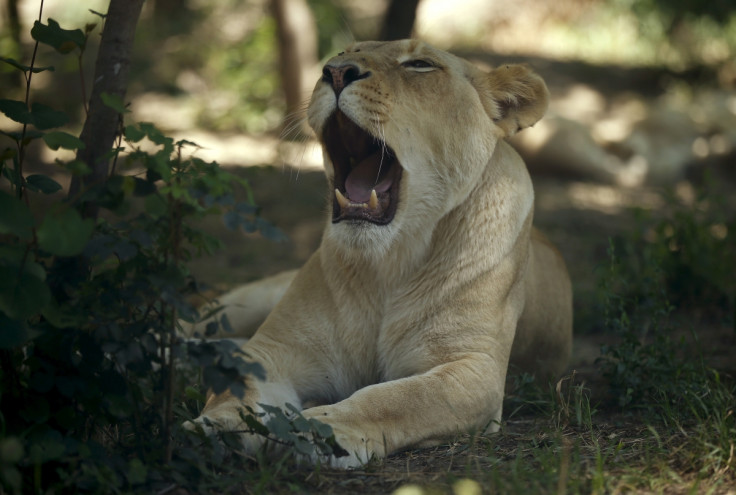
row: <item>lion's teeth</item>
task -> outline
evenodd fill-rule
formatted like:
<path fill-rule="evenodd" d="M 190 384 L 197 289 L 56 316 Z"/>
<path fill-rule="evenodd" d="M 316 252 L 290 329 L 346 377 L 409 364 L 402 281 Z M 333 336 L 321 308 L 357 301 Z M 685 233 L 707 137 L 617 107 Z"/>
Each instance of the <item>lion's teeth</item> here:
<path fill-rule="evenodd" d="M 358 203 L 354 202 L 347 198 L 336 188 L 335 191 L 335 196 L 339 205 L 342 210 L 349 207 L 354 208 L 360 208 L 367 209 L 376 210 L 379 206 L 377 194 L 374 189 L 371 191 L 371 195 L 369 199 L 368 203 Z"/>
<path fill-rule="evenodd" d="M 370 197 L 368 204 L 368 207 L 372 210 L 376 210 L 378 207 L 378 200 L 377 195 L 375 189 L 372 189 Z"/>
<path fill-rule="evenodd" d="M 335 193 L 337 201 L 341 208 L 345 208 L 349 206 L 349 202 L 347 198 L 336 188 Z"/>

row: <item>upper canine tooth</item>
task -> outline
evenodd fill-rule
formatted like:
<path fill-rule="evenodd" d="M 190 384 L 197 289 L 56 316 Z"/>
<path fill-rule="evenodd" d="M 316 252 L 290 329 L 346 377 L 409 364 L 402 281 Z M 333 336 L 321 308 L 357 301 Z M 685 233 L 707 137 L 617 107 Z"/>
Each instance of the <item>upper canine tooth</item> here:
<path fill-rule="evenodd" d="M 335 190 L 335 194 L 337 201 L 341 208 L 345 208 L 349 206 L 349 202 L 347 198 L 336 188 Z"/>
<path fill-rule="evenodd" d="M 378 207 L 378 200 L 377 195 L 375 189 L 372 189 L 370 197 L 368 204 L 368 207 L 372 210 L 376 210 Z"/>

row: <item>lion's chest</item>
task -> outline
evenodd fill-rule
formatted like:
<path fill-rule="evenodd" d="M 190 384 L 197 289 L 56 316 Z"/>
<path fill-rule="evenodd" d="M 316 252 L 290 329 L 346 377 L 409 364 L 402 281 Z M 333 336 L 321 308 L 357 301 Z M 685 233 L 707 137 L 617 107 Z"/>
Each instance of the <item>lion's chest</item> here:
<path fill-rule="evenodd" d="M 354 313 L 343 320 L 339 338 L 340 354 L 347 357 L 340 364 L 342 375 L 347 379 L 345 392 L 351 393 L 357 389 L 369 385 L 401 378 L 423 372 L 432 367 L 437 358 L 432 349 L 436 343 L 430 334 L 432 325 L 415 302 L 398 297 L 394 294 L 387 292 L 387 300 L 363 310 L 357 318 Z"/>

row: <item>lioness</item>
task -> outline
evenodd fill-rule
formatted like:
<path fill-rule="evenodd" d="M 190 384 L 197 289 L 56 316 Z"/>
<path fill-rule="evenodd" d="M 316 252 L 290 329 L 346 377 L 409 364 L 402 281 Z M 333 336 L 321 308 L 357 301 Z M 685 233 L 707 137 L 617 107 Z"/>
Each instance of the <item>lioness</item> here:
<path fill-rule="evenodd" d="M 524 66 L 503 66 L 486 74 L 468 62 L 416 40 L 356 43 L 327 62 L 308 107 L 308 121 L 323 145 L 325 172 L 332 191 L 322 244 L 295 277 L 279 302 L 243 349 L 266 370 L 266 380 L 248 378 L 246 396 L 241 400 L 227 393 L 210 397 L 197 421 L 202 424 L 205 417 L 226 429 L 242 428 L 239 410 L 246 406 L 261 412 L 260 403 L 281 407 L 288 403 L 303 409 L 303 415 L 331 424 L 337 441 L 350 455 L 330 459 L 332 466 L 351 467 L 410 446 L 427 446 L 462 432 L 498 430 L 508 363 L 539 376 L 550 377 L 564 370 L 571 351 L 572 306 L 570 281 L 563 260 L 555 248 L 532 227 L 534 193 L 524 162 L 503 139 L 538 121 L 546 110 L 549 95 L 543 80 Z M 234 327 L 246 328 L 250 310 L 237 307 L 246 295 L 260 290 L 247 287 L 222 298 Z M 259 287 L 276 287 L 273 300 L 280 298 L 278 288 L 292 279 L 287 275 Z M 256 450 L 262 441 L 258 436 L 242 435 L 247 448 Z"/>

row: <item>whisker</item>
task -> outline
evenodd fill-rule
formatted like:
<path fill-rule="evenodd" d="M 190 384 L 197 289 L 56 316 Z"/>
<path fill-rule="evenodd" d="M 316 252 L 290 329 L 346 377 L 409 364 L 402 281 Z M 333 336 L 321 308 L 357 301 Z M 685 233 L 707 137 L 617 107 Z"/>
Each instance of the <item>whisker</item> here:
<path fill-rule="evenodd" d="M 296 176 L 294 180 L 296 182 L 298 182 L 302 165 L 303 163 L 304 157 L 306 153 L 308 144 L 305 139 L 301 146 L 301 151 L 296 169 Z"/>
<path fill-rule="evenodd" d="M 383 164 L 384 156 L 386 155 L 387 145 L 386 146 L 385 132 L 382 121 L 377 116 L 376 120 L 377 126 L 377 132 L 381 146 L 381 154 L 377 176 L 375 180 L 374 185 L 378 183 L 380 176 Z"/>
<path fill-rule="evenodd" d="M 357 40 L 350 26 L 347 18 L 345 14 L 340 14 L 341 22 L 342 20 L 342 25 L 340 29 L 340 33 L 342 37 L 348 41 L 347 43 L 341 43 L 341 45 L 346 45 L 354 43 Z"/>
<path fill-rule="evenodd" d="M 306 125 L 307 118 L 306 113 L 309 103 L 309 97 L 307 96 L 301 100 L 301 102 L 297 108 L 283 117 L 283 128 L 280 134 L 280 139 L 285 140 L 290 140 L 302 133 L 302 129 L 306 129 Z"/>

